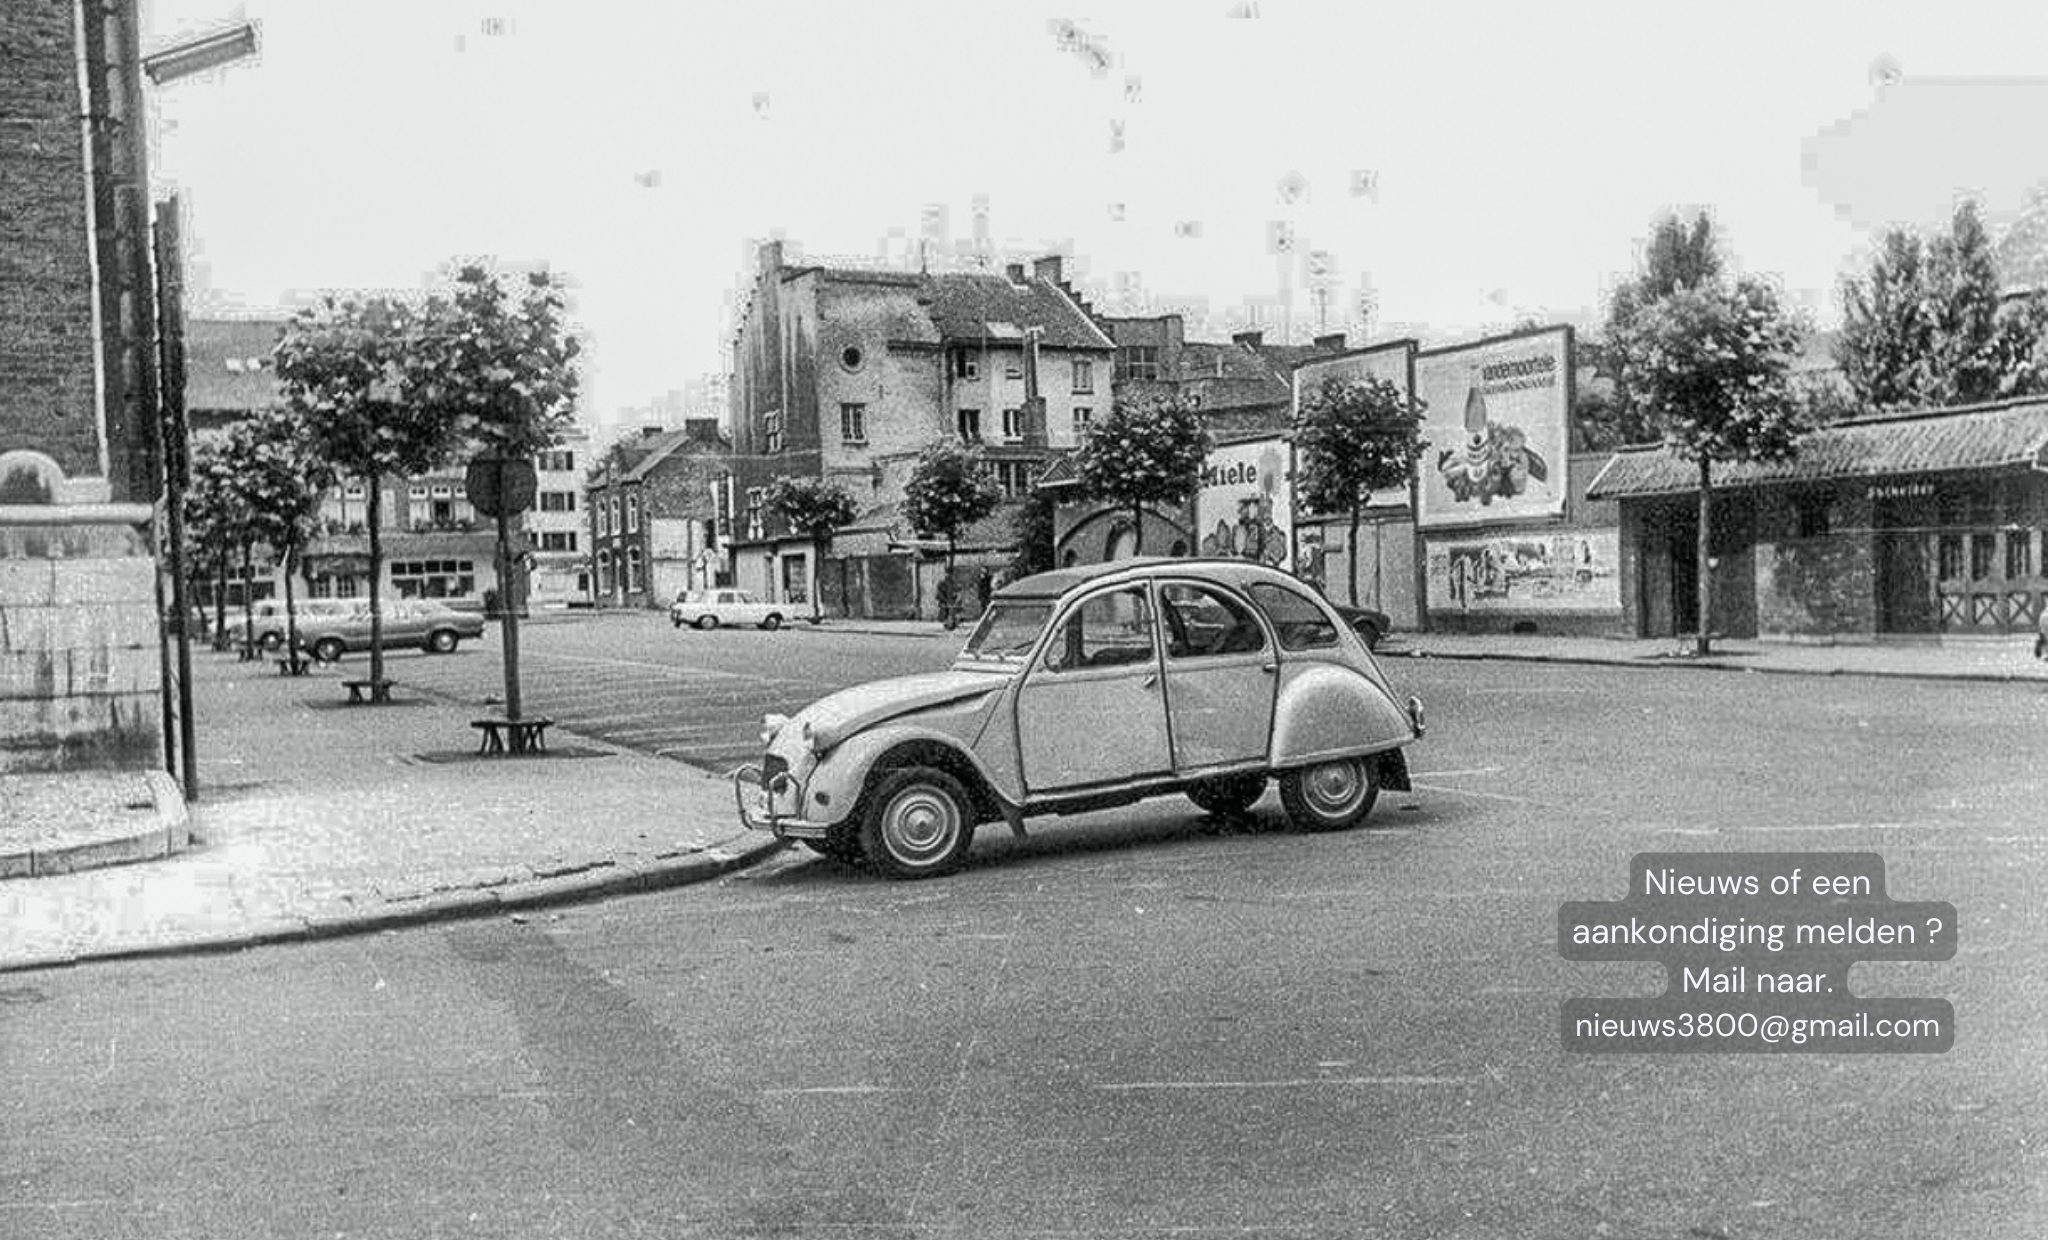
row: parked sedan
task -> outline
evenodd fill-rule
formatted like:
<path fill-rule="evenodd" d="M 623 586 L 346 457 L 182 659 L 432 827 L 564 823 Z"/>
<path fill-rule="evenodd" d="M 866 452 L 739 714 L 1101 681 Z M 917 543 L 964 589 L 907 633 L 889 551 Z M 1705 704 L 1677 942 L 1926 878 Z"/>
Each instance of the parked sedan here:
<path fill-rule="evenodd" d="M 403 599 L 383 603 L 382 638 L 387 650 L 414 645 L 433 653 L 455 652 L 461 641 L 481 638 L 486 621 L 480 613 L 457 611 L 431 600 Z M 344 652 L 369 650 L 371 638 L 371 618 L 367 600 L 354 603 L 345 614 L 302 619 L 300 623 L 300 644 L 323 662 L 336 661 Z"/>
<path fill-rule="evenodd" d="M 688 624 L 701 629 L 712 629 L 724 624 L 754 625 L 771 631 L 778 628 L 792 615 L 786 605 L 764 602 L 749 591 L 729 588 L 684 591 L 670 608 L 671 623 L 678 628 Z"/>
<path fill-rule="evenodd" d="M 1339 616 L 1357 632 L 1369 648 L 1375 650 L 1392 626 L 1386 613 L 1374 609 L 1338 604 L 1331 604 Z"/>
<path fill-rule="evenodd" d="M 252 609 L 254 639 L 264 651 L 280 650 L 285 640 L 287 631 L 287 610 L 283 599 L 266 599 L 255 602 Z M 312 620 L 346 617 L 357 605 L 354 601 L 345 599 L 298 599 L 291 610 L 296 613 L 297 624 L 302 633 Z M 235 623 L 239 613 L 229 611 L 230 632 L 240 633 L 245 631 Z"/>
<path fill-rule="evenodd" d="M 1029 815 L 1077 813 L 1178 792 L 1213 814 L 1248 811 L 1276 776 L 1287 817 L 1303 830 L 1342 830 L 1364 821 L 1382 789 L 1410 788 L 1404 748 L 1424 734 L 1421 702 L 1398 698 L 1360 636 L 1328 603 L 1289 575 L 1246 561 L 1175 558 L 1119 561 L 1028 576 L 998 591 L 950 671 L 875 682 L 833 694 L 791 717 L 764 720 L 765 760 L 732 774 L 743 822 L 841 859 L 863 858 L 891 877 L 918 878 L 947 872 L 963 860 L 978 824 L 1001 819 L 1020 835 Z"/>

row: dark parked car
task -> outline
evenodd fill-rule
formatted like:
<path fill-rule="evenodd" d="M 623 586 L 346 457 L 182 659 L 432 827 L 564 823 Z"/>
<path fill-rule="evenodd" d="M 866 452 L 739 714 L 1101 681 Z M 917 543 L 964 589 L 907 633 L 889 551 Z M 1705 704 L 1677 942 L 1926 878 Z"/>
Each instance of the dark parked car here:
<path fill-rule="evenodd" d="M 383 603 L 382 639 L 387 650 L 415 644 L 432 653 L 449 653 L 455 651 L 462 640 L 480 639 L 486 622 L 480 613 L 456 611 L 432 600 L 410 599 Z M 346 652 L 370 649 L 370 614 L 367 600 L 353 604 L 345 614 L 300 619 L 300 644 L 322 662 L 332 662 Z"/>
<path fill-rule="evenodd" d="M 1391 627 L 1390 618 L 1383 612 L 1368 608 L 1355 607 L 1332 602 L 1331 606 L 1339 615 L 1365 642 L 1369 649 L 1375 649 Z"/>

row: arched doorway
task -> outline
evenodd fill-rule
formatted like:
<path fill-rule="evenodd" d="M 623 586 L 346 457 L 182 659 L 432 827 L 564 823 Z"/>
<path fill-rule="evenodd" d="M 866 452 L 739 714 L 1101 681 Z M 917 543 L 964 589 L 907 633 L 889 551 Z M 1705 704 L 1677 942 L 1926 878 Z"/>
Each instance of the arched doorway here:
<path fill-rule="evenodd" d="M 1137 527 L 1130 525 L 1124 525 L 1113 532 L 1109 541 L 1106 559 L 1112 561 L 1134 557 L 1138 554 L 1137 535 Z"/>

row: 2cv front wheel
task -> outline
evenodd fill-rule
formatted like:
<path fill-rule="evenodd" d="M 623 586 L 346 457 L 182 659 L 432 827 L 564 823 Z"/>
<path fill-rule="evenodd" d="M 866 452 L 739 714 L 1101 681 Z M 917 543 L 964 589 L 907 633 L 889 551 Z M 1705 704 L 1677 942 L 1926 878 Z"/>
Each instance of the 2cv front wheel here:
<path fill-rule="evenodd" d="M 885 773 L 867 792 L 861 818 L 861 848 L 870 864 L 889 877 L 903 879 L 929 878 L 952 871 L 963 861 L 974 836 L 975 820 L 971 796 L 955 777 L 935 767 L 909 766 Z"/>
<path fill-rule="evenodd" d="M 1299 829 L 1309 831 L 1332 831 L 1352 828 L 1369 816 L 1379 792 L 1376 764 L 1371 759 L 1353 757 L 1324 762 L 1285 773 L 1280 780 L 1281 800 L 1290 821 Z"/>

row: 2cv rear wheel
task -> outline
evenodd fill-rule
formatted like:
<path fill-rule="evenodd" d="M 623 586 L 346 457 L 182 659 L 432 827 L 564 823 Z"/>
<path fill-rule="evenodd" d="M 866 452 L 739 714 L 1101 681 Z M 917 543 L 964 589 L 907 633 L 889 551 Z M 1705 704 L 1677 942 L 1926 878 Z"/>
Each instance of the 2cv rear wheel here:
<path fill-rule="evenodd" d="M 1348 829 L 1363 821 L 1373 808 L 1379 792 L 1376 763 L 1366 758 L 1342 758 L 1287 772 L 1281 779 L 1281 800 L 1291 822 L 1302 831 L 1330 831 Z"/>
<path fill-rule="evenodd" d="M 974 805 L 967 791 L 953 775 L 934 767 L 908 766 L 885 773 L 868 789 L 860 815 L 862 852 L 873 867 L 893 878 L 914 879 L 938 876 L 959 867 L 971 844 L 975 827 Z"/>

